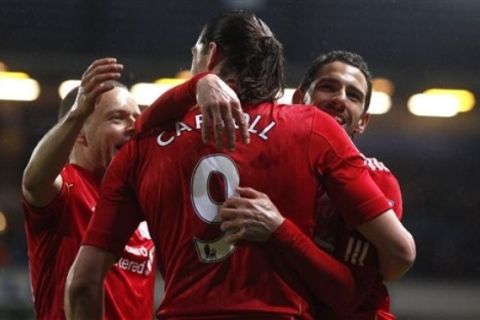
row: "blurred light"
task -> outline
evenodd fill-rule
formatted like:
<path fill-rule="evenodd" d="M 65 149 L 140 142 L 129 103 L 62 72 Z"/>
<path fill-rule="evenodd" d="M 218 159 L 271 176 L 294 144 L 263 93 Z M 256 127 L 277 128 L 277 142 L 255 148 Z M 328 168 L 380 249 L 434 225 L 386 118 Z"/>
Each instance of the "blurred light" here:
<path fill-rule="evenodd" d="M 393 82 L 385 78 L 373 78 L 372 81 L 373 87 L 373 91 L 381 92 L 385 93 L 391 97 L 393 95 L 394 91 L 394 86 Z"/>
<path fill-rule="evenodd" d="M 79 80 L 65 80 L 67 81 L 63 81 L 60 85 L 58 91 L 61 98 L 62 100 L 71 90 L 80 85 L 81 81 Z"/>
<path fill-rule="evenodd" d="M 452 89 L 438 89 L 429 89 L 423 92 L 425 94 L 439 96 L 443 98 L 453 97 L 456 101 L 457 111 L 460 112 L 466 112 L 472 110 L 475 105 L 475 99 L 474 94 L 466 90 Z"/>
<path fill-rule="evenodd" d="M 284 104 L 292 104 L 292 101 L 293 95 L 296 89 L 289 88 L 285 88 L 284 91 L 283 96 L 278 99 L 277 102 L 277 103 Z"/>
<path fill-rule="evenodd" d="M 384 92 L 380 92 L 374 91 L 372 93 L 370 104 L 368 111 L 368 113 L 373 114 L 384 114 L 388 112 L 391 108 L 392 103 L 390 95 Z"/>
<path fill-rule="evenodd" d="M 419 116 L 444 117 L 451 117 L 455 116 L 458 112 L 458 101 L 455 97 L 451 96 L 440 95 L 420 94 L 416 94 L 409 98 L 407 105 L 409 110 L 413 114 Z"/>
<path fill-rule="evenodd" d="M 7 70 L 7 66 L 4 62 L 0 61 L 0 72 L 8 71 Z"/>
<path fill-rule="evenodd" d="M 4 71 L 0 72 L 0 79 L 29 79 L 29 75 L 27 73 L 21 72 L 11 72 Z"/>
<path fill-rule="evenodd" d="M 185 82 L 188 79 L 184 78 L 162 78 L 155 80 L 155 84 L 170 86 L 168 87 L 170 88 Z"/>
<path fill-rule="evenodd" d="M 166 78 L 162 78 L 155 81 L 155 83 L 138 83 L 132 86 L 130 90 L 136 101 L 140 105 L 145 105 L 147 106 L 153 103 L 158 97 L 171 88 L 182 83 L 186 81 L 186 79 Z"/>
<path fill-rule="evenodd" d="M 4 72 L 0 72 L 0 100 L 27 101 L 33 101 L 37 99 L 40 93 L 40 87 L 37 81 L 33 79 L 29 78 L 28 74 L 21 72 L 6 72 L 2 71 Z"/>
<path fill-rule="evenodd" d="M 7 228 L 7 221 L 6 217 L 4 213 L 0 211 L 0 233 L 3 233 Z"/>
<path fill-rule="evenodd" d="M 153 103 L 155 99 L 168 90 L 165 86 L 160 85 L 151 83 L 138 83 L 133 85 L 130 90 L 136 102 L 140 105 L 149 105 Z"/>
<path fill-rule="evenodd" d="M 175 76 L 175 78 L 180 79 L 184 79 L 188 80 L 188 79 L 192 78 L 193 75 L 192 74 L 189 70 L 180 70 Z"/>

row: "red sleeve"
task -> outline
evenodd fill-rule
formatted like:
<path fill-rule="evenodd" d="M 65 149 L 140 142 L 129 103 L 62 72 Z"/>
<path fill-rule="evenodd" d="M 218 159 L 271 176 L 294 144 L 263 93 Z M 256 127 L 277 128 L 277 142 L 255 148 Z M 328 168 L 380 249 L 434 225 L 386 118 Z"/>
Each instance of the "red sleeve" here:
<path fill-rule="evenodd" d="M 83 244 L 98 247 L 113 253 L 119 258 L 122 254 L 124 248 L 130 237 L 139 224 L 143 219 L 141 211 L 136 200 L 134 191 L 131 186 L 130 181 L 135 163 L 134 145 L 135 141 L 129 141 L 119 152 L 114 158 L 108 168 L 101 186 L 100 197 L 94 213 L 87 229 Z"/>
<path fill-rule="evenodd" d="M 313 293 L 316 299 L 318 299 L 340 314 L 348 314 L 354 311 L 363 300 L 366 294 L 378 278 L 378 270 L 371 268 L 357 268 L 354 266 L 346 266 L 332 257 L 321 249 L 297 227 L 290 220 L 285 220 L 285 222 L 275 231 L 270 239 L 278 253 L 283 257 L 282 261 L 288 261 L 289 265 L 294 269 L 304 285 Z"/>
<path fill-rule="evenodd" d="M 351 228 L 371 220 L 391 208 L 391 204 L 373 180 L 363 158 L 351 140 L 345 132 L 332 117 L 323 112 L 318 110 L 314 115 L 313 127 L 309 150 L 309 156 L 315 170 L 319 173 L 334 207 L 338 209 L 347 225 Z"/>
<path fill-rule="evenodd" d="M 403 213 L 403 204 L 401 191 L 400 186 L 397 180 L 393 174 L 389 171 L 375 171 L 371 174 L 373 179 L 385 195 L 389 200 L 393 201 L 393 209 L 400 220 L 402 219 Z"/>
<path fill-rule="evenodd" d="M 67 186 L 72 183 L 74 183 L 74 176 L 65 166 L 60 173 L 63 181 L 61 188 L 57 195 L 46 205 L 41 207 L 37 207 L 29 203 L 27 199 L 22 194 L 22 204 L 25 214 L 25 218 L 28 226 L 34 232 L 40 232 L 41 230 L 52 229 L 56 228 L 63 214 L 68 211 L 68 201 L 71 196 L 70 190 Z"/>
<path fill-rule="evenodd" d="M 199 80 L 209 73 L 200 73 L 191 79 L 167 91 L 163 94 L 150 106 L 146 109 L 136 121 L 135 128 L 137 134 L 146 132 L 153 128 L 175 120 L 180 120 L 189 111 L 192 106 L 196 104 L 196 85 Z"/>

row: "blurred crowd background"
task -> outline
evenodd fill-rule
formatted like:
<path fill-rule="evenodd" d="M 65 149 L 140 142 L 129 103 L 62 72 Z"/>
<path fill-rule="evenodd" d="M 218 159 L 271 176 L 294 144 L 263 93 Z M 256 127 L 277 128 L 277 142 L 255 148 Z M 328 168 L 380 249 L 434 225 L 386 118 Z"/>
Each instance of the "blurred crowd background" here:
<path fill-rule="evenodd" d="M 26 72 L 39 83 L 41 91 L 36 100 L 27 102 L 0 100 L 0 319 L 30 319 L 32 312 L 21 204 L 20 183 L 22 172 L 36 143 L 56 121 L 56 113 L 60 100 L 57 86 L 66 79 L 79 79 L 84 69 L 93 59 L 104 56 L 115 56 L 126 66 L 124 81 L 130 86 L 139 82 L 151 82 L 158 78 L 173 77 L 181 70 L 189 69 L 191 58 L 190 49 L 204 23 L 219 12 L 236 8 L 248 8 L 264 19 L 284 45 L 287 70 L 286 77 L 288 86 L 294 88 L 311 61 L 321 53 L 334 49 L 344 49 L 361 54 L 369 64 L 374 76 L 389 79 L 395 87 L 391 95 L 391 108 L 386 114 L 374 115 L 367 132 L 356 141 L 364 154 L 379 158 L 395 173 L 401 184 L 404 200 L 404 223 L 416 239 L 418 253 L 416 264 L 404 280 L 391 285 L 395 309 L 400 319 L 480 319 L 480 209 L 480 170 L 480 111 L 477 102 L 472 110 L 452 117 L 419 117 L 409 112 L 407 105 L 410 97 L 429 88 L 466 89 L 480 100 L 480 1 L 470 0 L 407 1 L 381 0 L 299 0 L 123 1 L 72 0 L 68 1 L 0 0 L 0 67 L 5 70 Z"/>

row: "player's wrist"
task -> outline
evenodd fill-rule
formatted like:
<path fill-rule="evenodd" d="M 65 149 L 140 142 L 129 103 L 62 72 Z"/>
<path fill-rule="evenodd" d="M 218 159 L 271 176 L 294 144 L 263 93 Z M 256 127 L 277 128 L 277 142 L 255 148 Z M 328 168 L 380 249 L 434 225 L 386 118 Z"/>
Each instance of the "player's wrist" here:
<path fill-rule="evenodd" d="M 86 108 L 85 108 L 81 105 L 80 105 L 76 102 L 70 111 L 67 113 L 66 120 L 84 122 L 92 112 Z"/>

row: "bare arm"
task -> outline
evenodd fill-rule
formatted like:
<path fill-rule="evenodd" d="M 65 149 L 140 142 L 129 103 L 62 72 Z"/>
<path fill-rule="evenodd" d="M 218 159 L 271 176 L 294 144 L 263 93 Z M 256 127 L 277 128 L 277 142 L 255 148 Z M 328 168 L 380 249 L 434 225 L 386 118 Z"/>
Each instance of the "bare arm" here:
<path fill-rule="evenodd" d="M 116 59 L 112 58 L 105 58 L 94 61 L 88 68 L 83 75 L 80 89 L 76 102 L 72 109 L 59 123 L 49 130 L 36 146 L 24 171 L 22 181 L 22 192 L 27 201 L 33 205 L 38 206 L 43 206 L 47 204 L 57 195 L 61 188 L 62 181 L 60 174 L 62 169 L 68 161 L 70 153 L 87 117 L 93 112 L 96 99 L 103 93 L 113 88 L 112 86 L 103 85 L 105 81 L 119 78 L 123 66 L 116 63 Z"/>
<path fill-rule="evenodd" d="M 374 244 L 377 250 L 379 263 L 380 267 L 380 271 L 385 281 L 390 281 L 398 279 L 407 272 L 409 268 L 413 265 L 416 255 L 416 249 L 414 240 L 412 236 L 404 227 L 398 219 L 393 210 L 389 210 L 374 219 L 357 227 L 357 230 L 365 236 L 368 240 Z"/>
<path fill-rule="evenodd" d="M 65 289 L 64 304 L 67 319 L 78 320 L 86 319 L 91 320 L 103 318 L 103 314 L 104 288 L 103 283 L 107 272 L 114 263 L 115 259 L 114 255 L 108 252 L 92 246 L 81 246 L 76 258 L 68 274 Z"/>

